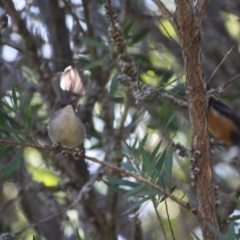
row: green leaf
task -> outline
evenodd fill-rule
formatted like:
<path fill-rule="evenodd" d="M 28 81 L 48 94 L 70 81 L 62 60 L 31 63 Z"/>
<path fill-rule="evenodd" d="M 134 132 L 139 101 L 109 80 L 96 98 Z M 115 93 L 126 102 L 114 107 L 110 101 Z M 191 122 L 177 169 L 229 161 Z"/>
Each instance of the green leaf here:
<path fill-rule="evenodd" d="M 1 157 L 5 155 L 5 154 L 10 151 L 15 147 L 13 146 L 7 146 L 0 148 L 0 160 L 1 158 Z"/>
<path fill-rule="evenodd" d="M 84 67 L 83 66 L 83 70 L 89 70 L 101 65 L 105 62 L 105 59 L 99 59 L 101 60 L 94 61 Z"/>
<path fill-rule="evenodd" d="M 117 76 L 113 77 L 113 79 L 111 80 L 110 89 L 110 93 L 113 94 L 115 93 L 118 87 L 118 85 Z"/>
<path fill-rule="evenodd" d="M 143 150 L 142 153 L 143 160 L 142 171 L 144 174 L 147 174 L 147 176 L 152 176 L 152 172 L 151 165 L 149 159 L 149 157 L 146 151 Z"/>
<path fill-rule="evenodd" d="M 194 236 L 196 240 L 201 240 L 192 230 L 191 232 L 193 236 Z"/>
<path fill-rule="evenodd" d="M 13 128 L 21 128 L 21 125 L 11 117 L 5 113 L 1 111 L 0 112 L 0 117 L 1 121 L 2 119 L 6 120 L 11 124 Z M 4 121 L 2 122 L 0 122 L 0 125 L 3 125 Z"/>
<path fill-rule="evenodd" d="M 231 240 L 229 239 L 228 239 L 217 229 L 213 226 L 207 222 L 206 223 L 208 226 L 211 232 L 215 234 L 220 240 Z M 233 240 L 235 239 L 230 239 Z"/>
<path fill-rule="evenodd" d="M 140 53 L 132 53 L 131 55 L 135 60 L 143 62 L 151 65 L 151 61 L 149 60 L 148 56 Z"/>
<path fill-rule="evenodd" d="M 166 84 L 169 80 L 174 74 L 175 73 L 171 70 L 170 70 L 166 72 L 162 75 L 161 79 L 161 83 L 162 85 Z"/>
<path fill-rule="evenodd" d="M 9 133 L 11 133 L 15 135 L 22 135 L 22 132 L 20 130 L 14 129 L 13 128 L 1 125 L 0 126 L 0 130 L 5 131 Z"/>
<path fill-rule="evenodd" d="M 124 157 L 128 159 L 131 159 L 131 157 L 127 154 L 124 152 L 117 150 L 113 150 L 113 152 L 122 157 Z"/>
<path fill-rule="evenodd" d="M 131 44 L 133 45 L 137 43 L 141 40 L 149 33 L 149 29 L 147 28 L 145 29 L 144 29 L 140 31 L 136 34 L 132 36 L 130 43 Z"/>
<path fill-rule="evenodd" d="M 135 195 L 138 197 L 146 197 L 144 196 L 149 197 L 153 197 L 160 194 L 159 192 L 153 189 L 149 190 L 145 190 L 141 191 Z"/>
<path fill-rule="evenodd" d="M 150 162 L 155 161 L 153 162 L 157 162 L 156 158 L 155 160 L 156 156 L 156 155 L 159 151 L 162 141 L 160 141 L 150 155 L 149 160 Z"/>
<path fill-rule="evenodd" d="M 160 171 L 158 171 L 153 163 L 150 163 L 150 166 L 154 174 L 153 173 L 153 177 L 152 181 L 156 183 L 157 183 L 157 179 L 161 179 L 162 177 L 162 175 Z"/>
<path fill-rule="evenodd" d="M 82 37 L 80 38 L 82 42 L 86 43 L 87 45 L 96 47 L 101 48 L 105 48 L 106 50 L 106 47 L 102 42 L 94 40 L 95 39 L 91 39 L 86 37 Z"/>
<path fill-rule="evenodd" d="M 173 153 L 172 148 L 169 148 L 166 153 L 165 159 L 164 163 L 165 161 L 165 173 L 167 184 L 169 189 L 171 188 L 172 172 L 173 157 Z"/>
<path fill-rule="evenodd" d="M 76 227 L 76 232 L 77 240 L 83 240 L 80 235 L 79 231 Z"/>
<path fill-rule="evenodd" d="M 231 217 L 226 217 L 224 218 L 223 216 L 223 220 L 224 219 L 232 221 L 235 221 L 240 219 L 240 215 L 234 215 Z M 222 216 L 221 215 L 221 217 L 222 217 Z"/>
<path fill-rule="evenodd" d="M 124 194 L 128 191 L 127 190 L 119 187 L 118 185 L 109 183 L 108 181 L 104 180 L 102 181 L 111 189 L 119 193 Z"/>
<path fill-rule="evenodd" d="M 159 158 L 159 159 L 156 164 L 156 168 L 160 173 L 161 171 L 165 161 L 165 158 L 167 150 L 165 149 Z"/>
<path fill-rule="evenodd" d="M 37 235 L 33 235 L 33 240 L 41 240 L 41 238 Z"/>
<path fill-rule="evenodd" d="M 129 213 L 137 208 L 143 203 L 149 200 L 151 197 L 147 197 L 145 198 L 144 198 L 132 205 L 131 206 L 131 207 L 126 210 L 126 211 L 122 213 L 122 215 L 128 213 Z"/>
<path fill-rule="evenodd" d="M 13 111 L 13 107 L 9 105 L 9 104 L 6 99 L 0 99 L 1 103 L 8 109 L 12 111 Z"/>
<path fill-rule="evenodd" d="M 32 126 L 32 119 L 31 112 L 32 114 L 31 105 L 31 99 L 27 96 L 25 97 L 24 97 L 21 103 L 22 104 L 21 109 L 21 116 L 24 122 L 27 126 L 30 130 Z"/>
<path fill-rule="evenodd" d="M 17 99 L 16 90 L 14 86 L 12 86 L 12 98 L 15 109 L 18 109 Z"/>
<path fill-rule="evenodd" d="M 119 185 L 126 186 L 134 188 L 138 187 L 140 184 L 141 183 L 136 182 L 128 181 L 130 180 L 125 180 L 121 178 L 107 178 L 106 180 L 111 184 L 115 184 Z"/>
<path fill-rule="evenodd" d="M 228 227 L 228 231 L 227 238 L 228 240 L 232 240 L 236 239 L 236 236 L 234 227 L 234 223 L 235 222 L 231 221 Z"/>
<path fill-rule="evenodd" d="M 134 196 L 139 192 L 145 188 L 145 185 L 142 184 L 137 187 L 133 189 L 129 190 L 124 194 L 123 193 L 123 197 L 127 197 Z"/>
<path fill-rule="evenodd" d="M 134 173 L 138 172 L 136 168 L 131 164 L 126 162 L 122 162 L 121 165 L 121 167 L 131 172 L 136 172 Z"/>
<path fill-rule="evenodd" d="M 132 149 L 135 149 L 136 147 L 137 141 L 138 143 L 138 138 L 135 138 L 135 140 L 132 146 Z"/>
<path fill-rule="evenodd" d="M 20 163 L 22 159 L 23 154 L 23 150 L 20 150 L 14 157 L 11 161 L 2 167 L 0 171 L 0 175 L 1 177 L 5 177 L 9 175 L 17 168 Z"/>
<path fill-rule="evenodd" d="M 129 33 L 134 23 L 134 21 L 131 21 L 128 23 L 127 24 L 123 29 L 123 34 L 125 38 L 128 38 L 129 37 Z"/>
<path fill-rule="evenodd" d="M 144 146 L 147 140 L 148 136 L 148 135 L 147 133 L 141 141 L 139 145 L 140 152 L 142 149 L 144 149 Z"/>
<path fill-rule="evenodd" d="M 123 103 L 124 99 L 123 97 L 119 96 L 111 96 L 110 94 L 109 99 L 110 100 L 115 103 Z"/>
<path fill-rule="evenodd" d="M 234 196 L 232 197 L 232 201 L 234 201 L 239 207 L 240 205 L 240 199 L 239 199 Z"/>

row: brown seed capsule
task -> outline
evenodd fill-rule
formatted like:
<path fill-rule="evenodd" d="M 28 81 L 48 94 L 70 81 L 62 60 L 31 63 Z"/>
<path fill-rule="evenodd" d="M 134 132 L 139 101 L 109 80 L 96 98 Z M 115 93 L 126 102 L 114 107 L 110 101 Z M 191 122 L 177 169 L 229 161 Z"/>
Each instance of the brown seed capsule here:
<path fill-rule="evenodd" d="M 196 175 L 197 174 L 200 172 L 200 169 L 197 167 L 195 167 L 193 171 Z"/>
<path fill-rule="evenodd" d="M 192 163 L 195 163 L 196 161 L 195 157 L 191 157 L 190 160 Z"/>
<path fill-rule="evenodd" d="M 62 156 L 66 158 L 68 157 L 68 153 L 64 150 L 62 151 L 61 152 Z"/>
<path fill-rule="evenodd" d="M 220 200 L 216 200 L 215 203 L 216 208 L 217 207 L 221 205 L 221 201 Z"/>
<path fill-rule="evenodd" d="M 192 180 L 195 180 L 196 179 L 196 175 L 192 172 L 190 177 L 191 177 Z"/>
<path fill-rule="evenodd" d="M 197 213 L 197 209 L 196 208 L 192 208 L 191 211 L 194 215 L 195 214 Z"/>
<path fill-rule="evenodd" d="M 194 156 L 199 157 L 201 154 L 202 153 L 198 150 L 197 149 L 194 153 Z"/>

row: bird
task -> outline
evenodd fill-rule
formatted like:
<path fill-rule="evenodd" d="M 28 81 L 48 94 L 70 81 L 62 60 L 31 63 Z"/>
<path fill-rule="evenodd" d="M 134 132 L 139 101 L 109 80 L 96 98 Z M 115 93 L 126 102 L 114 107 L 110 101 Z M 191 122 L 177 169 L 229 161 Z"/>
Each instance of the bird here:
<path fill-rule="evenodd" d="M 208 103 L 207 118 L 208 125 L 208 129 L 211 135 L 212 135 L 220 142 L 226 145 L 229 145 L 240 146 L 240 117 L 229 107 L 219 100 L 212 96 L 209 99 Z"/>
<path fill-rule="evenodd" d="M 81 97 L 85 95 L 90 84 L 90 81 L 88 77 L 84 75 L 81 71 L 71 66 L 69 66 L 62 72 L 57 73 L 51 82 L 52 86 L 57 98 L 57 102 L 53 107 L 51 111 L 49 120 L 48 125 L 48 135 L 52 143 L 56 145 L 60 145 L 63 147 L 71 148 L 75 148 L 79 146 L 84 142 L 86 135 L 86 130 L 85 125 L 78 114 L 77 110 L 77 106 L 79 101 Z"/>

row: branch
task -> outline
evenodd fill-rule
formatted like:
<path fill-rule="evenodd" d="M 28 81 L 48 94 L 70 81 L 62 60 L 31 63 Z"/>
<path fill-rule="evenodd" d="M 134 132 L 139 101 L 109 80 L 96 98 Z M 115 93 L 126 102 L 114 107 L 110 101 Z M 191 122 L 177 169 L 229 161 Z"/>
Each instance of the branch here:
<path fill-rule="evenodd" d="M 66 0 L 63 0 L 64 3 L 67 9 L 72 16 L 75 21 L 76 27 L 77 25 L 77 30 L 83 34 L 84 37 L 86 34 L 83 28 L 80 23 L 80 19 L 74 11 L 73 12 L 71 5 L 70 7 L 70 2 Z"/>
<path fill-rule="evenodd" d="M 41 73 L 40 67 L 41 65 L 41 59 L 38 54 L 38 49 L 35 40 L 33 36 L 29 31 L 26 26 L 27 25 L 25 21 L 22 19 L 21 18 L 19 13 L 15 8 L 13 2 L 10 0 L 4 0 L 2 1 L 8 13 L 12 18 L 17 25 L 20 31 L 19 32 L 19 33 L 23 38 L 27 47 L 31 52 L 35 53 L 35 55 L 36 56 L 32 57 L 34 65 L 35 65 L 36 69 L 38 69 L 39 73 Z"/>
<path fill-rule="evenodd" d="M 170 103 L 170 104 L 184 108 L 188 108 L 188 103 L 184 100 L 183 99 L 162 91 L 162 87 L 158 88 L 149 86 L 139 81 L 132 81 L 130 77 L 124 74 L 120 75 L 119 75 L 117 79 L 124 85 L 129 87 L 132 91 L 137 103 L 143 101 L 156 97 L 162 100 L 164 100 Z"/>
<path fill-rule="evenodd" d="M 198 14 L 198 15 L 199 20 L 202 16 L 206 6 L 207 2 L 207 0 L 198 0 L 195 6 L 195 8 Z"/>
<path fill-rule="evenodd" d="M 39 222 L 35 223 L 23 228 L 20 230 L 15 232 L 14 235 L 15 236 L 21 233 L 30 228 L 34 228 L 55 218 L 64 213 L 68 210 L 74 207 L 79 203 L 84 200 L 85 200 L 89 197 L 89 193 L 91 190 L 95 181 L 99 179 L 99 178 L 102 174 L 102 169 L 101 169 L 96 172 L 91 178 L 81 189 L 76 199 L 71 204 L 60 211 L 46 218 Z"/>
<path fill-rule="evenodd" d="M 169 21 L 175 29 L 175 30 L 177 29 L 177 25 L 174 20 L 173 17 L 172 13 L 170 12 L 162 2 L 163 1 L 157 0 L 152 0 L 158 7 L 159 9 L 162 13 L 164 17 L 168 20 L 169 20 Z"/>
<path fill-rule="evenodd" d="M 212 88 L 208 90 L 208 97 L 215 93 L 216 93 L 220 94 L 224 92 L 228 85 L 229 85 L 237 79 L 240 78 L 240 74 L 239 74 L 235 76 L 229 80 L 225 83 L 221 85 L 217 88 L 214 89 Z"/>
<path fill-rule="evenodd" d="M 221 62 L 219 64 L 215 69 L 207 81 L 207 84 L 209 84 L 209 82 L 210 82 L 212 78 L 223 63 L 228 56 L 232 51 L 236 44 L 235 43 L 225 55 Z"/>
<path fill-rule="evenodd" d="M 121 168 L 106 162 L 99 160 L 96 158 L 88 156 L 85 156 L 85 160 L 86 159 L 99 164 L 103 166 L 113 170 L 119 173 L 120 174 L 130 177 L 132 177 L 146 185 L 164 194 L 184 208 L 185 208 L 191 211 L 192 207 L 188 202 L 183 201 L 175 196 L 171 193 L 165 190 L 165 189 L 138 175 Z M 4 144 L 17 146 L 22 147 L 30 147 L 34 148 L 48 152 L 52 152 L 56 153 L 60 152 L 54 147 L 53 147 L 46 145 L 44 146 L 27 143 L 11 141 L 4 139 L 0 139 L 0 144 Z M 64 149 L 65 153 L 72 154 L 79 151 L 79 149 L 77 148 L 72 150 L 68 149 Z"/>

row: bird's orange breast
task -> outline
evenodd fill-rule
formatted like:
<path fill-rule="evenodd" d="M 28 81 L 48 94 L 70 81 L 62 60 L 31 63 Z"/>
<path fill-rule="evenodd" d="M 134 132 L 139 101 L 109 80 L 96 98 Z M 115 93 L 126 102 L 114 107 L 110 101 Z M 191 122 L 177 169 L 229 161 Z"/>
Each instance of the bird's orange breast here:
<path fill-rule="evenodd" d="M 208 122 L 208 126 L 209 132 L 221 142 L 228 145 L 232 144 L 231 134 L 235 131 L 237 131 L 237 128 L 234 122 L 230 119 L 221 114 L 217 111 L 212 108 L 212 106 L 210 106 L 208 110 L 207 117 Z"/>

